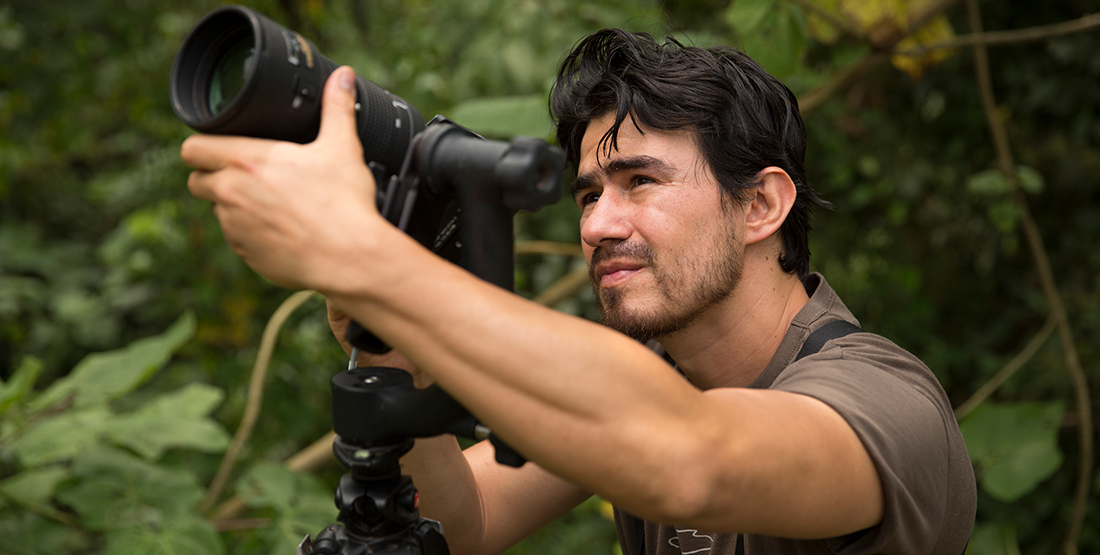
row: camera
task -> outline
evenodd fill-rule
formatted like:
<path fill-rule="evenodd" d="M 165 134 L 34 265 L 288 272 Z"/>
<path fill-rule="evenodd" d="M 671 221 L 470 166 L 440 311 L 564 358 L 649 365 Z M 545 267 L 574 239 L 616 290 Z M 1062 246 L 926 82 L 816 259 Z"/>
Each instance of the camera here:
<path fill-rule="evenodd" d="M 512 218 L 517 209 L 534 210 L 558 200 L 565 154 L 539 139 L 518 137 L 506 142 L 487 140 L 439 115 L 425 125 L 416 107 L 360 76 L 356 80 L 356 125 L 365 160 L 378 184 L 376 201 L 383 217 L 440 256 L 509 291 L 514 287 Z M 314 539 L 307 536 L 298 548 L 299 555 L 325 555 L 387 552 L 397 555 L 440 555 L 449 553 L 439 524 L 419 516 L 416 491 L 408 477 L 400 475 L 400 457 L 413 447 L 413 439 L 448 433 L 493 442 L 498 462 L 518 467 L 526 460 L 504 443 L 438 386 L 416 389 L 409 374 L 394 368 L 350 368 L 332 378 L 334 454 L 350 472 L 342 477 L 335 498 L 340 525 L 329 526 Z M 184 123 L 203 133 L 239 135 L 306 143 L 315 139 L 320 128 L 322 87 L 338 65 L 322 55 L 310 41 L 254 11 L 240 6 L 224 6 L 205 15 L 182 43 L 171 72 L 170 91 L 173 110 Z M 350 326 L 348 339 L 358 348 L 381 354 L 390 348 L 357 324 Z"/>
<path fill-rule="evenodd" d="M 563 151 L 538 139 L 518 137 L 507 143 L 487 140 L 439 115 L 426 125 L 417 109 L 406 101 L 362 77 L 356 77 L 357 106 L 356 125 L 364 156 L 378 183 L 378 204 L 383 216 L 434 252 L 495 284 L 512 290 L 511 216 L 517 209 L 534 210 L 558 200 L 565 159 Z M 315 139 L 319 130 L 322 87 L 338 65 L 321 53 L 311 41 L 249 8 L 229 4 L 206 14 L 183 41 L 172 68 L 170 83 L 171 106 L 180 120 L 198 131 L 215 134 L 238 135 L 306 143 Z"/>

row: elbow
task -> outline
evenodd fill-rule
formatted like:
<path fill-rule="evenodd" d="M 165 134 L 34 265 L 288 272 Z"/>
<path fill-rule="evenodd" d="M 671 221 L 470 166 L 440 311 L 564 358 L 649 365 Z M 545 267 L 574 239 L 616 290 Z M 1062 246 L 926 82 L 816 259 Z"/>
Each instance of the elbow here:
<path fill-rule="evenodd" d="M 713 489 L 701 480 L 688 476 L 681 476 L 674 484 L 660 501 L 655 508 L 660 514 L 659 521 L 688 525 L 696 523 L 706 515 L 711 504 L 711 493 Z"/>
<path fill-rule="evenodd" d="M 720 500 L 729 496 L 731 469 L 739 468 L 734 457 L 716 452 L 721 444 L 695 438 L 689 445 L 682 445 L 678 456 L 659 473 L 659 479 L 654 482 L 663 486 L 654 505 L 654 512 L 659 513 L 658 520 L 689 526 L 701 526 L 707 522 L 713 522 L 715 513 L 724 510 L 720 505 Z"/>

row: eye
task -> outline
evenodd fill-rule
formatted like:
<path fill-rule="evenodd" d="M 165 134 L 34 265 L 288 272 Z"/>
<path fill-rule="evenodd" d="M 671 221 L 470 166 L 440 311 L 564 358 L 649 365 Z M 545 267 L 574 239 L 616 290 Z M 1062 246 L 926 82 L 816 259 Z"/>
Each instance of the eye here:
<path fill-rule="evenodd" d="M 602 193 L 595 191 L 584 193 L 577 196 L 576 202 L 579 207 L 583 208 L 590 204 L 594 203 L 598 201 Z"/>
<path fill-rule="evenodd" d="M 635 187 L 656 182 L 656 180 L 646 176 L 642 175 L 636 175 L 631 178 L 631 186 Z"/>

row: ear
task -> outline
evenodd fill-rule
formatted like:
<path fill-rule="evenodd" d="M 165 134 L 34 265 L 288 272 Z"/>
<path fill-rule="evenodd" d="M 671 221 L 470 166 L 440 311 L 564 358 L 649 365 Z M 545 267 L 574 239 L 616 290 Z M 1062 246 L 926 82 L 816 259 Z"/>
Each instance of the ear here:
<path fill-rule="evenodd" d="M 754 195 L 746 206 L 745 218 L 746 245 L 765 240 L 777 232 L 793 206 L 796 196 L 796 189 L 790 177 L 783 169 L 772 166 L 760 171 L 756 177 L 759 185 L 749 193 Z"/>

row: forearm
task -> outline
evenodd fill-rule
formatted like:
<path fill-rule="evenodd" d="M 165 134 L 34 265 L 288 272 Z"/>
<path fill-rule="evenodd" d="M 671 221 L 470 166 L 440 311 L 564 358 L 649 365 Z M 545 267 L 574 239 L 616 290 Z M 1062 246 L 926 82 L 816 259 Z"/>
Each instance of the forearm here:
<path fill-rule="evenodd" d="M 589 489 L 600 487 L 605 495 L 638 494 L 638 478 L 653 469 L 633 455 L 656 437 L 669 436 L 682 417 L 690 417 L 699 393 L 648 350 L 628 338 L 596 324 L 547 309 L 481 281 L 411 244 L 405 236 L 378 231 L 368 237 L 382 246 L 363 245 L 365 265 L 356 273 L 364 278 L 343 284 L 342 290 L 325 291 L 340 308 L 381 335 L 520 452 L 556 474 Z"/>
<path fill-rule="evenodd" d="M 374 329 L 518 451 L 553 474 L 598 494 L 631 512 L 650 519 L 724 531 L 750 531 L 804 537 L 822 537 L 852 531 L 877 522 L 875 503 L 867 512 L 861 499 L 877 499 L 874 469 L 846 423 L 824 405 L 799 396 L 735 389 L 699 392 L 644 346 L 597 324 L 553 311 L 488 284 L 410 244 L 396 244 L 371 252 L 371 274 L 347 289 L 328 292 L 342 310 Z M 845 498 L 840 492 L 868 492 Z M 845 518 L 817 520 L 821 516 L 839 515 Z M 399 236 L 376 238 L 400 243 Z"/>
<path fill-rule="evenodd" d="M 456 555 L 493 555 L 502 552 L 523 538 L 562 515 L 588 497 L 588 493 L 530 463 L 516 469 L 495 462 L 493 447 L 486 442 L 472 446 L 463 453 L 452 436 L 417 439 L 416 447 L 402 459 L 402 473 L 412 476 L 421 496 L 421 516 L 441 521 L 451 552 Z"/>
<path fill-rule="evenodd" d="M 449 435 L 430 438 L 418 438 L 414 448 L 401 459 L 402 473 L 412 477 L 413 482 L 420 494 L 420 511 L 422 516 L 441 522 L 451 551 L 454 555 L 482 553 L 479 549 L 482 541 L 484 526 L 481 503 L 474 476 L 455 438 Z"/>

